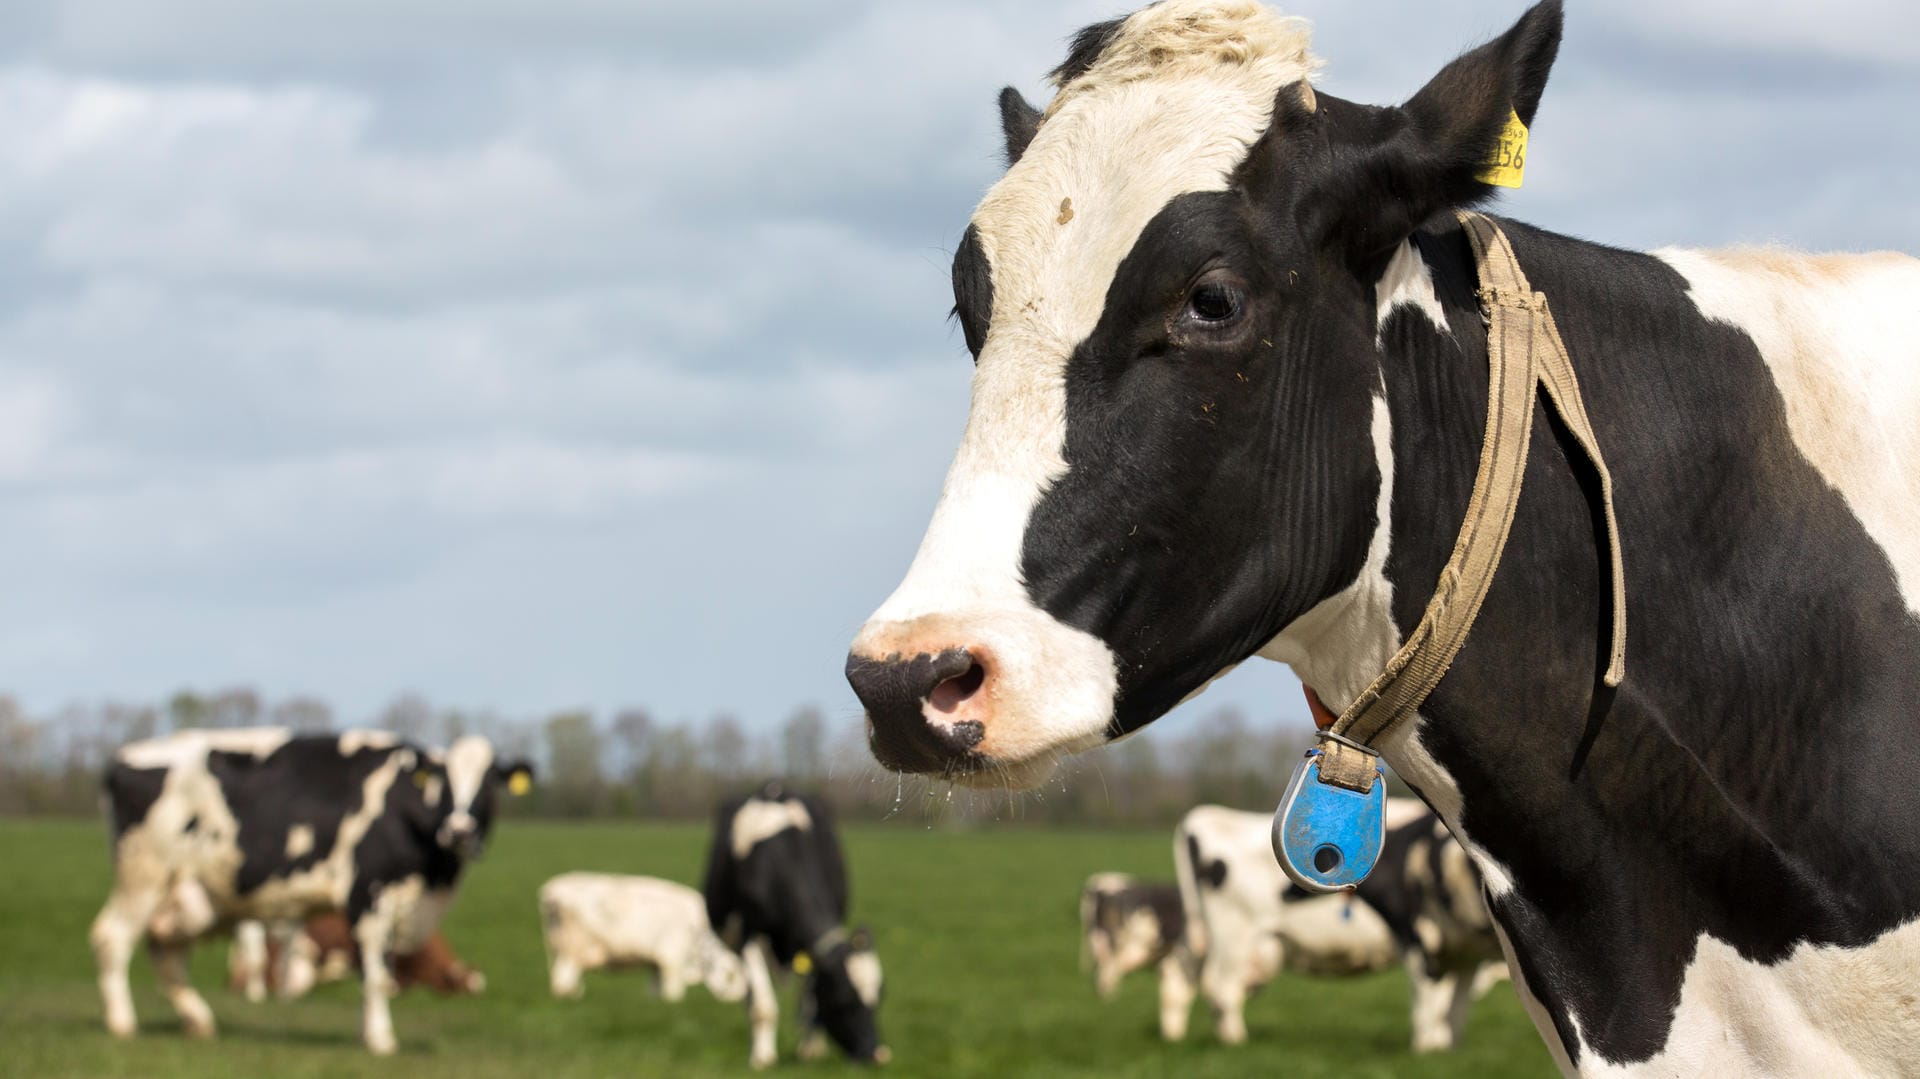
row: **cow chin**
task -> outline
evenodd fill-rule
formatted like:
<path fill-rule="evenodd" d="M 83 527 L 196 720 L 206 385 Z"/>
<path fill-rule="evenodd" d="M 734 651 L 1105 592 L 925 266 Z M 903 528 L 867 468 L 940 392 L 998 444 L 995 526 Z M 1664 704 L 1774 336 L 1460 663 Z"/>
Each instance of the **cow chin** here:
<path fill-rule="evenodd" d="M 1061 757 L 1104 744 L 1113 715 L 1116 681 L 1113 653 L 1101 640 L 1031 608 L 952 615 L 941 614 L 870 622 L 854 641 L 846 673 L 867 711 L 869 744 L 879 763 L 894 771 L 937 775 L 967 787 L 1028 790 L 1047 780 Z"/>

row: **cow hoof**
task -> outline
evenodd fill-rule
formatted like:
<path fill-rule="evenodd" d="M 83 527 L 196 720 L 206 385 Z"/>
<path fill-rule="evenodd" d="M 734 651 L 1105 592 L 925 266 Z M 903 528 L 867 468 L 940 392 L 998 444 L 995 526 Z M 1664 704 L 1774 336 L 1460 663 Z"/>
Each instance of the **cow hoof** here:
<path fill-rule="evenodd" d="M 750 1057 L 750 1067 L 756 1071 L 762 1071 L 773 1066 L 777 1059 L 775 1055 L 770 1054 L 763 1056 L 757 1054 Z"/>
<path fill-rule="evenodd" d="M 106 1027 L 111 1036 L 119 1040 L 130 1040 L 136 1036 L 138 1031 L 137 1023 L 130 1019 L 123 1021 L 108 1020 Z"/>
<path fill-rule="evenodd" d="M 367 1037 L 366 1042 L 366 1048 L 373 1054 L 379 1056 L 391 1056 L 397 1052 L 397 1040 L 390 1035 L 385 1037 Z"/>
<path fill-rule="evenodd" d="M 197 1040 L 213 1040 L 217 1034 L 217 1027 L 210 1018 L 202 1020 L 183 1020 L 184 1034 L 189 1038 Z"/>

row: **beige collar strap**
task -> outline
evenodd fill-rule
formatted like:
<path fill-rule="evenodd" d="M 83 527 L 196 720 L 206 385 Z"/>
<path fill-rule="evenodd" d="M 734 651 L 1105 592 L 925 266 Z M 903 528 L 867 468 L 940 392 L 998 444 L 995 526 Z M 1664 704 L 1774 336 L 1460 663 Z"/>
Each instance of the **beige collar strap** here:
<path fill-rule="evenodd" d="M 1489 217 L 1462 211 L 1457 215 L 1473 246 L 1481 287 L 1478 293 L 1488 325 L 1489 398 L 1484 439 L 1475 484 L 1456 545 L 1419 624 L 1379 677 L 1353 701 L 1322 736 L 1322 780 L 1362 792 L 1371 790 L 1376 772 L 1372 744 L 1413 715 L 1446 673 L 1467 638 L 1502 557 L 1521 492 L 1533 422 L 1536 385 L 1544 387 L 1558 415 L 1585 452 L 1600 480 L 1610 558 L 1612 618 L 1610 659 L 1604 684 L 1616 688 L 1625 677 L 1626 609 L 1622 555 L 1612 497 L 1612 483 L 1583 404 L 1573 366 L 1543 294 L 1533 292 L 1504 233 Z"/>

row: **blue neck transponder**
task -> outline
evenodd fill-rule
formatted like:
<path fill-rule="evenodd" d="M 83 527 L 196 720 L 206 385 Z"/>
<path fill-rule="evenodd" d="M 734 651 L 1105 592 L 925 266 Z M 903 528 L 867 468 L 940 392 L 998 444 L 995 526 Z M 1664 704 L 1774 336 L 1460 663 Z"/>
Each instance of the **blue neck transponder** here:
<path fill-rule="evenodd" d="M 1378 766 L 1369 790 L 1363 793 L 1324 781 L 1319 774 L 1321 749 L 1310 750 L 1295 769 L 1275 815 L 1271 843 L 1280 865 L 1292 881 L 1307 892 L 1330 893 L 1353 888 L 1366 879 L 1377 863 L 1384 840 L 1384 809 L 1386 782 Z"/>

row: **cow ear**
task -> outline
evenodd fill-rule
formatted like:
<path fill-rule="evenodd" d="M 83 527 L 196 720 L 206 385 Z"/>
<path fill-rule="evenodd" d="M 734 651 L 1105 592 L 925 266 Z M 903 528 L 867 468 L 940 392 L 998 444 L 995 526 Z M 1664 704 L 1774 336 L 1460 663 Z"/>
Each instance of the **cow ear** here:
<path fill-rule="evenodd" d="M 1019 160 L 1035 136 L 1042 119 L 1042 113 L 1028 102 L 1015 88 L 1009 86 L 1003 89 L 999 97 L 999 105 L 1005 141 L 1006 162 L 1009 167 Z"/>
<path fill-rule="evenodd" d="M 516 797 L 523 796 L 531 790 L 534 774 L 532 766 L 523 760 L 504 764 L 495 764 L 495 770 L 500 779 L 505 783 L 510 794 Z"/>
<path fill-rule="evenodd" d="M 1303 223 L 1310 239 L 1358 264 L 1378 259 L 1436 214 L 1481 203 L 1496 193 L 1490 169 L 1502 150 L 1502 135 L 1512 119 L 1531 126 L 1560 44 L 1563 24 L 1562 0 L 1544 0 L 1526 12 L 1507 33 L 1451 62 L 1401 108 L 1378 111 L 1348 131 L 1331 133 L 1321 172 L 1311 179 L 1303 207 Z"/>

